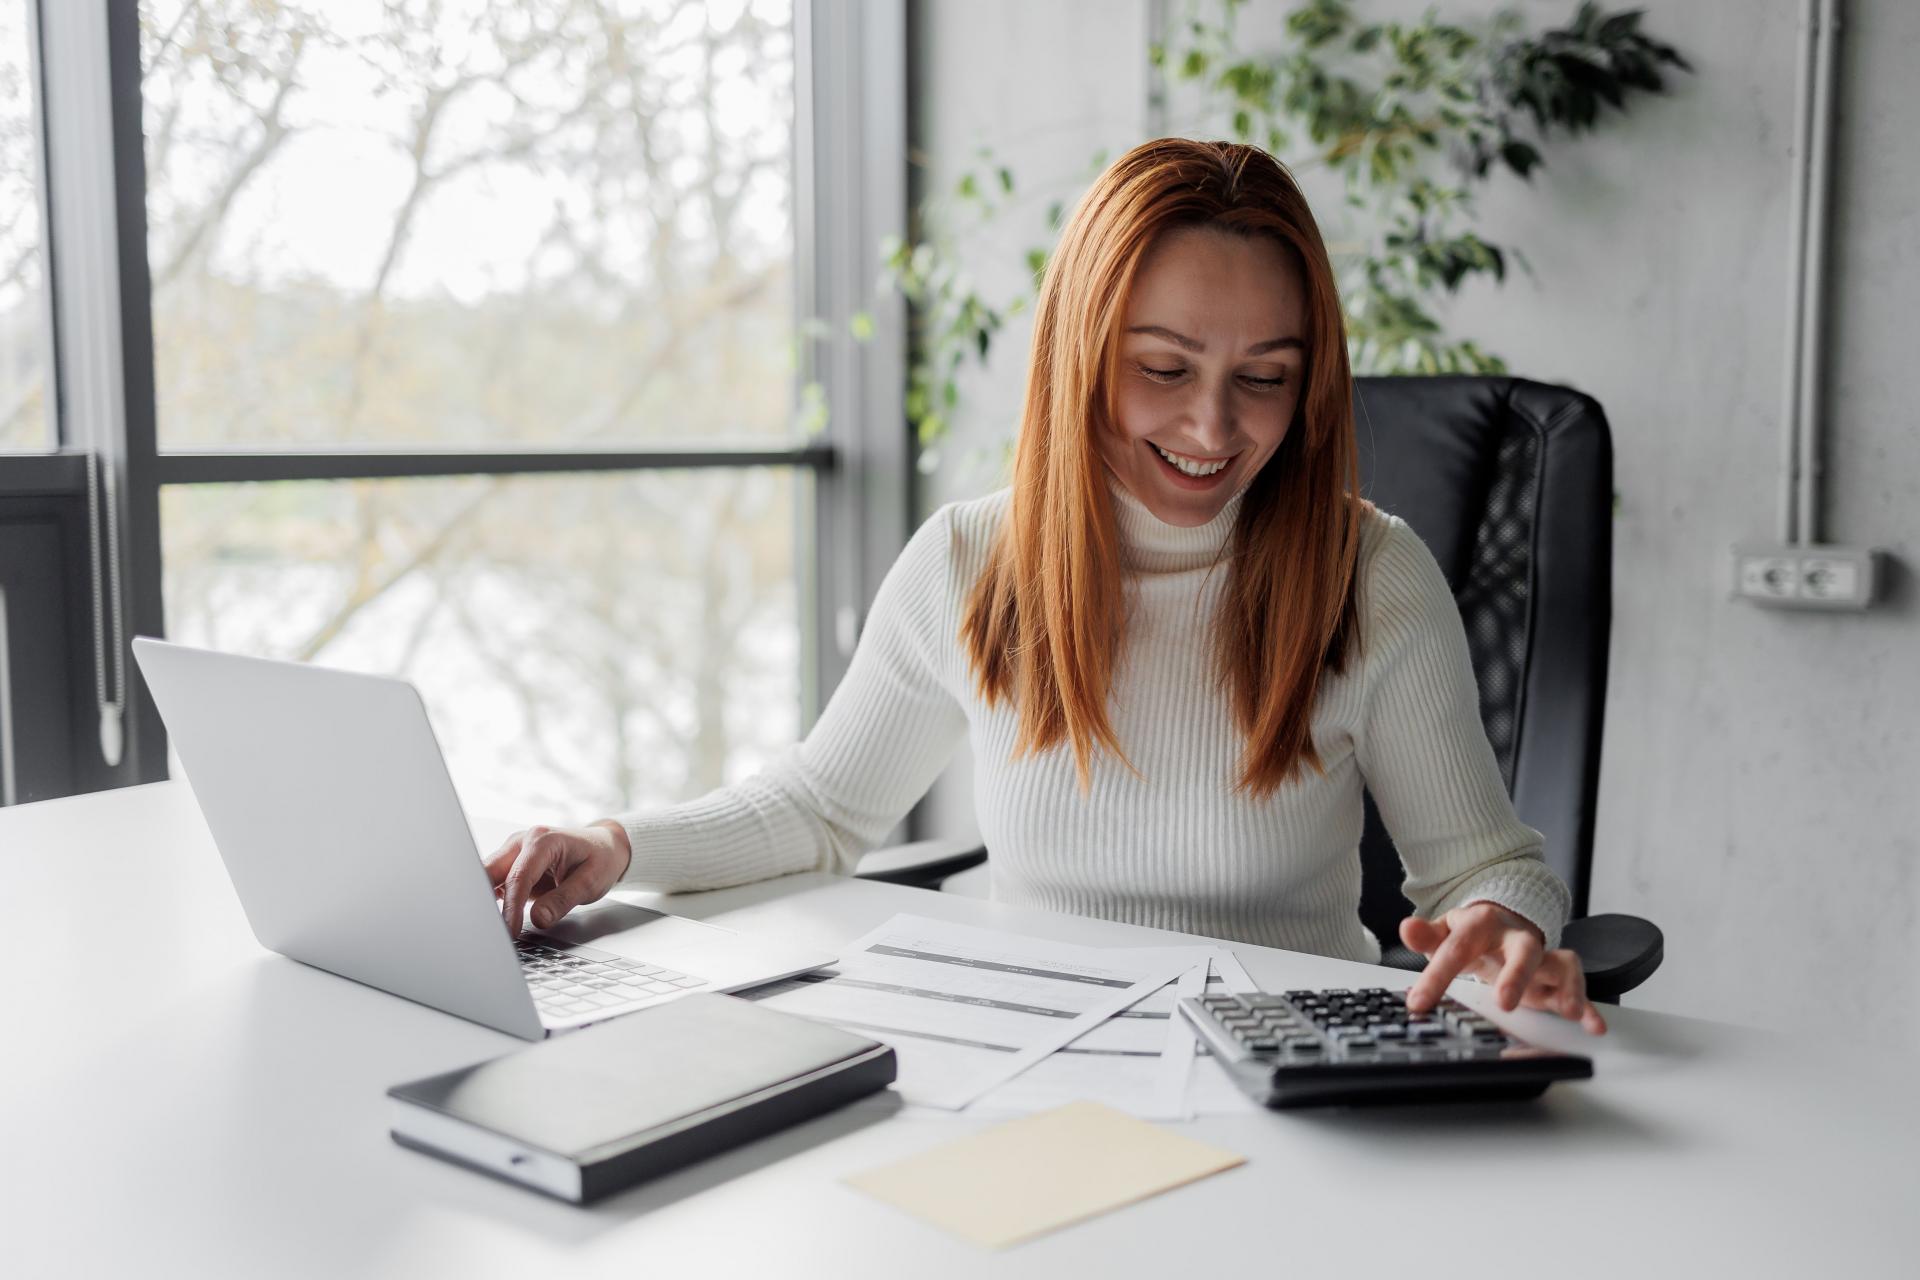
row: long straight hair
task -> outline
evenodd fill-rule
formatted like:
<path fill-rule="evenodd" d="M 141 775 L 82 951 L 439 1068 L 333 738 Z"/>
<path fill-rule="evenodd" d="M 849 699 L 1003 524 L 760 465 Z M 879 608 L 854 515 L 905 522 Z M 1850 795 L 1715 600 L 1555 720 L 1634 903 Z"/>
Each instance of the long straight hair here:
<path fill-rule="evenodd" d="M 1307 766 L 1325 772 L 1309 728 L 1324 673 L 1341 671 L 1359 640 L 1355 588 L 1360 523 L 1351 375 L 1334 277 L 1317 224 L 1289 172 L 1269 154 L 1249 145 L 1164 138 L 1137 146 L 1114 162 L 1078 201 L 1041 283 L 1014 472 L 1011 508 L 967 603 L 962 630 L 978 692 L 989 706 L 1010 698 L 1020 717 L 1013 758 L 1069 745 L 1083 793 L 1090 787 L 1091 756 L 1104 748 L 1131 770 L 1106 714 L 1110 685 L 1124 639 L 1125 593 L 1117 534 L 1095 433 L 1119 431 L 1115 392 L 1119 338 L 1139 266 L 1163 232 L 1196 225 L 1275 240 L 1295 256 L 1307 286 L 1305 390 L 1282 444 L 1247 485 L 1232 534 L 1228 582 L 1213 624 L 1217 666 L 1244 741 L 1237 788 L 1262 799 Z"/>

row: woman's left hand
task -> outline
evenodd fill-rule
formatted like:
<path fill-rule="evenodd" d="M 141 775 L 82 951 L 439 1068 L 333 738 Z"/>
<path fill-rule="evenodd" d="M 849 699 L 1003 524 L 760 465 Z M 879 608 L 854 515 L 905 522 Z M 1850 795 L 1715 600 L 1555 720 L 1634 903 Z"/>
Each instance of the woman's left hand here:
<path fill-rule="evenodd" d="M 1578 956 L 1569 949 L 1545 950 L 1543 933 L 1528 920 L 1492 902 L 1480 901 L 1449 911 L 1436 922 L 1412 915 L 1401 922 L 1400 935 L 1407 946 L 1429 957 L 1429 963 L 1408 992 L 1406 1006 L 1413 1012 L 1424 1012 L 1437 1004 L 1449 981 L 1465 972 L 1495 986 L 1498 1007 L 1510 1011 L 1520 1005 L 1551 1011 L 1578 1022 L 1591 1034 L 1604 1034 L 1607 1024 L 1585 995 L 1584 973 Z"/>

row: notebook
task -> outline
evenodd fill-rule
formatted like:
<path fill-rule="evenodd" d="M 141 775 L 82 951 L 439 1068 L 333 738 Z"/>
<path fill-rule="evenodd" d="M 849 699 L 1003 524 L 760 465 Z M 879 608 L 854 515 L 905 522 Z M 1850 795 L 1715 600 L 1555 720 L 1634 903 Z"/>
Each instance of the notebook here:
<path fill-rule="evenodd" d="M 389 1088 L 392 1138 L 400 1144 L 577 1204 L 765 1136 L 884 1088 L 896 1077 L 893 1049 L 863 1037 L 726 995 L 698 993 L 474 1065 Z"/>

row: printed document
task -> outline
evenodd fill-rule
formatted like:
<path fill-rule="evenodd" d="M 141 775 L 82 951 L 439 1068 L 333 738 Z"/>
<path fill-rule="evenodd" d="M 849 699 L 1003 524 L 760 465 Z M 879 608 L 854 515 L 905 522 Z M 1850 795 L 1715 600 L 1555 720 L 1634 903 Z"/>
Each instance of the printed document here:
<path fill-rule="evenodd" d="M 893 1046 L 898 1058 L 897 1092 L 908 1102 L 956 1111 L 1165 986 L 1194 965 L 1189 948 L 1121 950 L 1078 946 L 902 913 L 842 950 L 842 960 L 831 968 L 751 994 L 774 1007 L 861 1033 Z"/>
<path fill-rule="evenodd" d="M 1196 1041 L 1189 1024 L 1174 1008 L 1177 998 L 1201 996 L 1215 947 L 1177 947 L 1157 949 L 1155 955 L 1185 955 L 1186 967 L 1176 981 L 1159 988 L 969 1105 L 968 1114 L 1030 1113 L 1077 1100 L 1092 1100 L 1142 1119 L 1180 1120 L 1191 1117 L 1188 1094 Z"/>

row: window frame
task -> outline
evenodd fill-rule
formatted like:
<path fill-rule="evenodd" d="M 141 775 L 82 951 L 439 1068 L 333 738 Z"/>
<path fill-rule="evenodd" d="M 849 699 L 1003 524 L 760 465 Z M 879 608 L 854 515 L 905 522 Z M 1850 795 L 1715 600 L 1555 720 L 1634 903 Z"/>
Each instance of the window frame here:
<path fill-rule="evenodd" d="M 162 486 L 241 482 L 640 471 L 698 467 L 787 467 L 813 475 L 812 500 L 796 511 L 796 580 L 800 591 L 802 726 L 810 726 L 841 675 L 878 584 L 909 534 L 912 438 L 902 410 L 906 355 L 904 299 L 879 289 L 876 245 L 906 228 L 906 0 L 794 0 L 795 100 L 793 147 L 796 329 L 810 315 L 845 336 L 857 312 L 873 316 L 876 335 L 868 341 L 803 342 L 794 386 L 817 380 L 832 410 L 820 435 L 786 445 L 714 442 L 698 449 L 160 449 L 157 434 L 147 223 L 138 0 L 85 4 L 29 0 L 37 50 L 45 270 L 53 336 L 49 388 L 56 426 L 55 453 L 0 455 L 0 498 L 17 493 L 86 494 L 86 451 L 98 451 L 118 522 L 118 601 L 124 625 L 117 656 L 125 671 L 125 756 L 99 785 L 158 781 L 168 776 L 165 726 L 131 663 L 128 642 L 136 634 L 165 635 L 159 505 Z M 90 648 L 75 644 L 74 663 L 92 665 Z"/>

